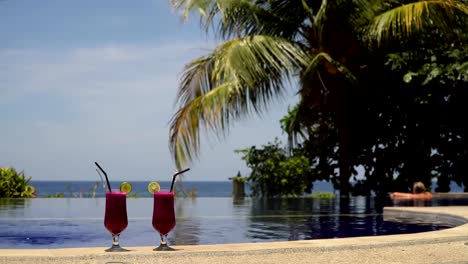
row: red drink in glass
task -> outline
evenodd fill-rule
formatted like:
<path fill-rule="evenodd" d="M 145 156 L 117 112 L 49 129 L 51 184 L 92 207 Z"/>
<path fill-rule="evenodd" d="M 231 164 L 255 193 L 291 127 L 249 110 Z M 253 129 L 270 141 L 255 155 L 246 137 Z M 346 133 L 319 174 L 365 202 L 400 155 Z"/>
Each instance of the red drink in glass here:
<path fill-rule="evenodd" d="M 127 227 L 128 223 L 126 205 L 126 193 L 122 192 L 106 192 L 106 204 L 104 221 L 104 225 L 107 230 L 112 234 L 114 242 L 113 247 L 108 250 L 110 251 L 122 251 L 119 245 L 118 238 L 121 232 Z"/>
<path fill-rule="evenodd" d="M 153 218 L 152 222 L 153 226 L 159 233 L 163 235 L 167 235 L 176 225 L 174 208 L 174 193 L 167 191 L 162 191 L 154 193 L 154 201 Z"/>
<path fill-rule="evenodd" d="M 152 223 L 153 227 L 160 233 L 161 237 L 161 246 L 156 250 L 174 250 L 167 246 L 166 238 L 168 233 L 174 228 L 176 224 L 174 206 L 174 193 L 169 191 L 162 191 L 154 193 L 154 203 Z"/>
<path fill-rule="evenodd" d="M 122 192 L 106 192 L 106 208 L 105 213 L 104 224 L 107 230 L 111 233 L 115 235 L 119 234 L 127 227 L 128 223 L 126 207 L 126 193 Z"/>

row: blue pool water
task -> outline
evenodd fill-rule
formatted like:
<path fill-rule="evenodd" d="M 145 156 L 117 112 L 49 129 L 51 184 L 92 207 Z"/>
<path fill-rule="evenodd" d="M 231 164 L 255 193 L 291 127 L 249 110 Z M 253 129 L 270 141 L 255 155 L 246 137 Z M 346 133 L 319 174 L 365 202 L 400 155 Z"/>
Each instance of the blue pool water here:
<path fill-rule="evenodd" d="M 354 197 L 350 199 L 314 199 L 308 198 L 286 199 L 252 199 L 248 198 L 237 200 L 227 197 L 199 197 L 194 199 L 186 198 L 178 198 L 175 205 L 177 224 L 169 236 L 170 244 L 177 245 L 214 244 L 225 243 L 260 242 L 381 235 L 419 232 L 443 229 L 450 227 L 438 224 L 398 223 L 383 221 L 382 206 L 392 206 L 391 201 L 376 200 L 368 197 Z M 105 198 L 36 198 L 34 199 L 0 199 L 0 248 L 51 248 L 109 246 L 112 238 L 103 225 Z M 121 245 L 126 246 L 151 246 L 157 244 L 158 236 L 151 224 L 153 198 L 128 198 L 127 203 L 129 225 L 121 236 Z M 454 204 L 468 204 L 466 200 L 442 201 L 433 200 L 423 205 Z"/>

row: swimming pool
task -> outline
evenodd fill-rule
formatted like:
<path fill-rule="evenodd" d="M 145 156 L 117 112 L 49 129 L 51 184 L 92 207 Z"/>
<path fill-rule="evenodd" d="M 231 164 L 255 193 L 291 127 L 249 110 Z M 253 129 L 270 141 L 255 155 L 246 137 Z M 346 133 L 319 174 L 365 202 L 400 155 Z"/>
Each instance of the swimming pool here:
<path fill-rule="evenodd" d="M 312 199 L 308 198 L 286 199 L 244 199 L 200 197 L 193 199 L 187 198 L 177 199 L 175 205 L 177 221 L 176 227 L 169 235 L 169 242 L 173 245 L 217 244 L 251 242 L 262 242 L 381 235 L 430 231 L 452 227 L 441 224 L 420 223 L 400 223 L 383 221 L 382 206 L 388 206 L 389 202 L 367 197 L 354 197 L 350 199 Z M 34 199 L 0 199 L 0 248 L 53 248 L 109 246 L 111 241 L 110 235 L 103 225 L 105 198 L 36 198 Z M 151 246 L 158 244 L 159 238 L 151 223 L 153 202 L 152 198 L 128 198 L 127 203 L 129 225 L 121 236 L 121 246 Z M 429 202 L 437 205 L 439 202 Z"/>

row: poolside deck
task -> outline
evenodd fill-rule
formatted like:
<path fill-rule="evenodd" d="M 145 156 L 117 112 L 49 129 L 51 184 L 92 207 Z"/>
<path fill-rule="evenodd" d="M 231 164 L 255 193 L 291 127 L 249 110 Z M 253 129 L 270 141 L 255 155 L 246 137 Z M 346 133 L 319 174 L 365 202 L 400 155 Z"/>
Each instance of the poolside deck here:
<path fill-rule="evenodd" d="M 105 253 L 103 248 L 80 248 L 27 250 L 13 249 L 0 249 L 0 263 L 22 264 L 87 263 L 97 264 L 112 263 L 140 264 L 149 263 L 221 263 L 225 264 L 234 263 L 350 263 L 447 263 L 468 263 L 468 233 L 468 206 L 448 206 L 446 207 L 389 207 L 384 209 L 384 217 L 388 220 L 395 221 L 399 219 L 423 219 L 433 222 L 454 223 L 462 225 L 453 228 L 437 231 L 414 234 L 314 240 L 265 243 L 254 243 L 211 245 L 183 246 L 173 246 L 178 250 L 174 252 L 154 252 L 151 247 L 132 247 L 130 252 L 120 253 Z"/>

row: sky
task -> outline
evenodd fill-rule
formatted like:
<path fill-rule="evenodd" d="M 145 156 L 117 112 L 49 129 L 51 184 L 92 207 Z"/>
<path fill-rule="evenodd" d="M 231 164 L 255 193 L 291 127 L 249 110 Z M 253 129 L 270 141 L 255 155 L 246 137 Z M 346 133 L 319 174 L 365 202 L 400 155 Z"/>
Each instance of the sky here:
<path fill-rule="evenodd" d="M 200 28 L 198 16 L 192 15 L 187 22 L 183 22 L 178 11 L 172 8 L 169 0 L 141 0 L 137 1 L 119 0 L 0 0 L 0 166 L 13 167 L 34 180 L 62 180 L 66 181 L 89 180 L 100 180 L 93 162 L 98 161 L 113 181 L 168 181 L 176 170 L 169 148 L 169 121 L 177 109 L 174 103 L 179 82 L 185 63 L 208 52 L 220 41 Z M 292 91 L 284 99 L 270 104 L 268 113 L 258 117 L 254 116 L 233 124 L 228 136 L 222 140 L 218 140 L 211 134 L 202 134 L 202 146 L 199 158 L 189 165 L 191 170 L 185 174 L 185 180 L 200 181 L 225 181 L 239 172 L 246 176 L 250 171 L 235 150 L 249 147 L 253 145 L 261 146 L 277 137 L 286 142 L 278 121 L 287 113 L 287 108 L 298 100 Z"/>

